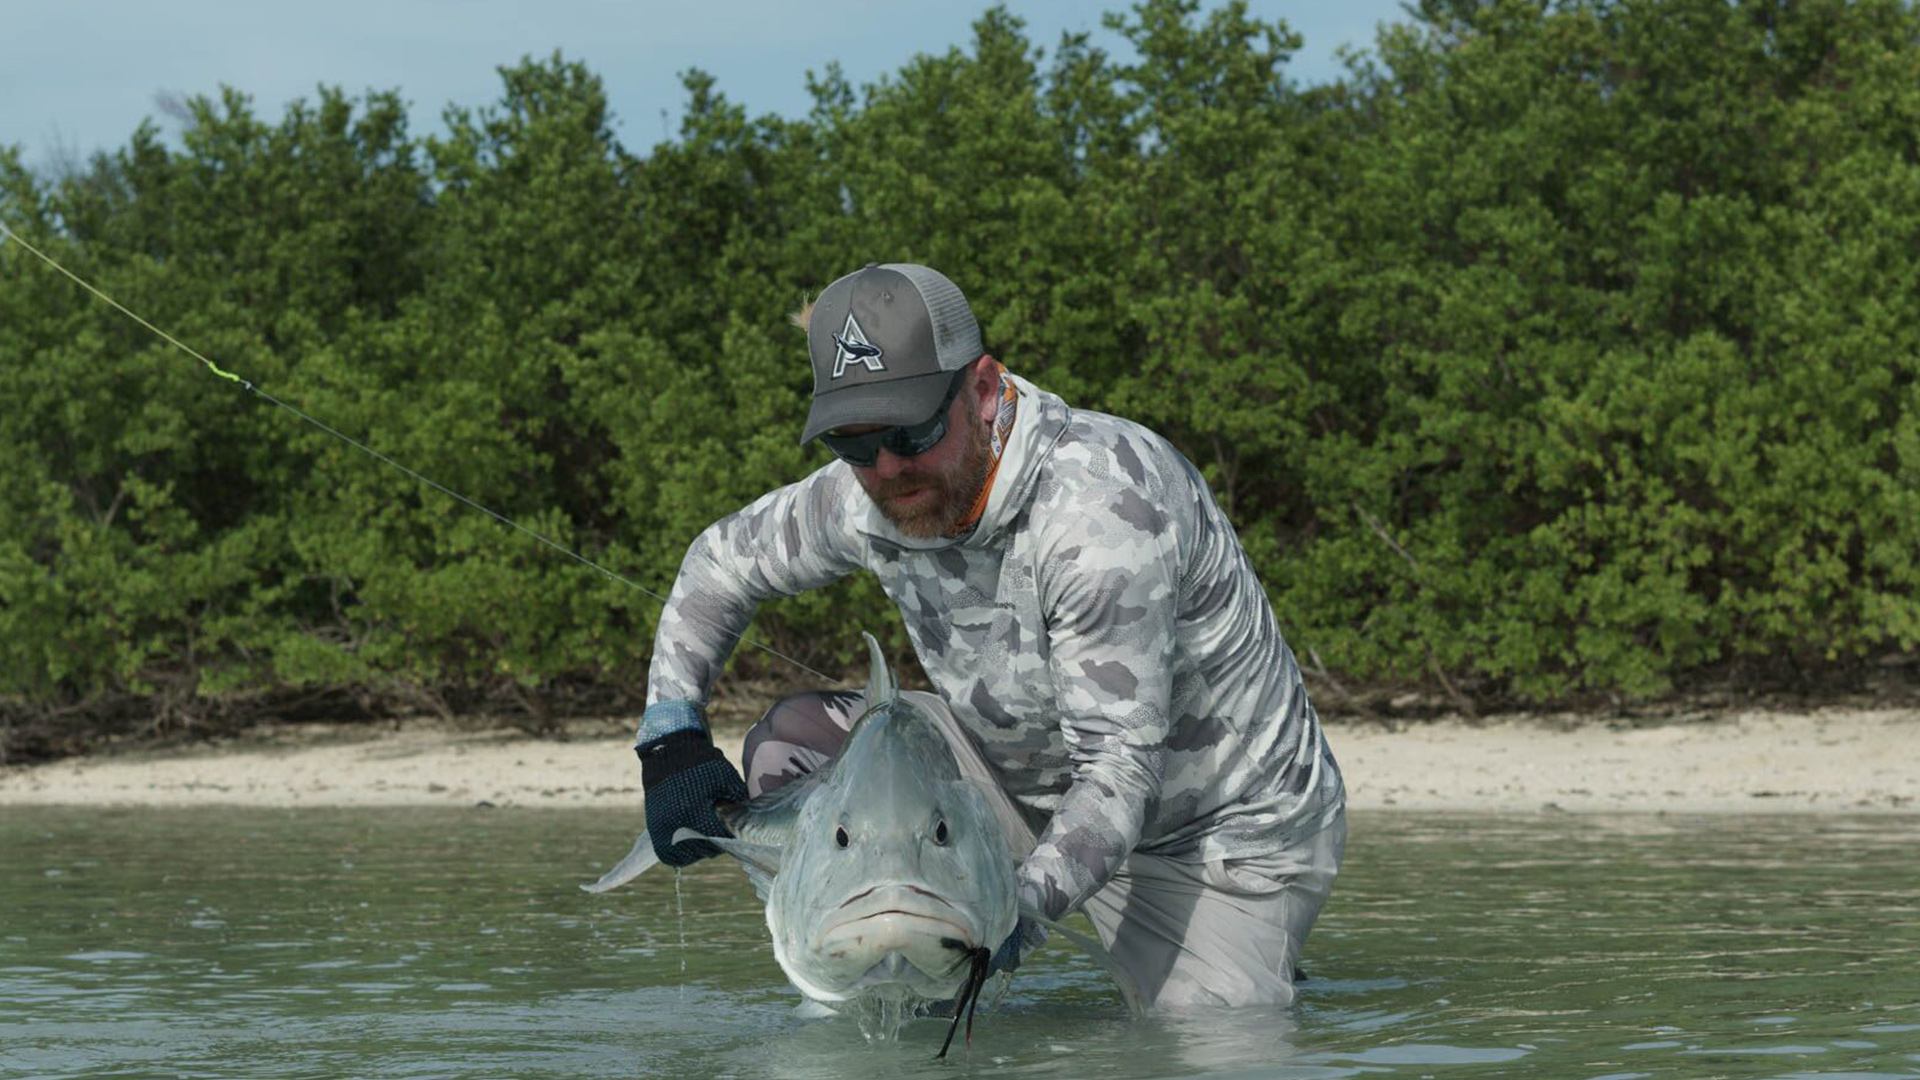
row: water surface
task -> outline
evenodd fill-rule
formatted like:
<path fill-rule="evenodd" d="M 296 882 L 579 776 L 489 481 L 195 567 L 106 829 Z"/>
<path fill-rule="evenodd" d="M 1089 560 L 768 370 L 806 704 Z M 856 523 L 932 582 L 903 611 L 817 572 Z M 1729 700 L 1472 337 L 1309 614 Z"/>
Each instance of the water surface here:
<path fill-rule="evenodd" d="M 1920 1077 L 1920 818 L 1518 817 L 1376 813 L 1356 816 L 1345 870 L 1310 948 L 1298 1007 L 1133 1021 L 1091 961 L 1056 943 L 1028 963 L 994 1012 L 981 1014 L 971 1049 L 933 1062 L 945 1024 L 914 1021 L 893 1042 L 869 1043 L 849 1020 L 802 1020 L 772 957 L 759 907 L 738 870 L 714 860 L 675 878 L 663 870 L 601 897 L 576 890 L 625 852 L 639 815 L 605 810 L 96 810 L 8 808 L 0 814 L 0 1076 L 295 1076 L 1180 1077 L 1193 1076 Z"/>

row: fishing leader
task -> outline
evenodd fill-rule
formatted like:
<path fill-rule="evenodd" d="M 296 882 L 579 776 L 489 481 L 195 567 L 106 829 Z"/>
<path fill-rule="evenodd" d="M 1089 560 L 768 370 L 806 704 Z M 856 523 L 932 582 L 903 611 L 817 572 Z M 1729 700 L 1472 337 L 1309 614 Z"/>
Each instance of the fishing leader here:
<path fill-rule="evenodd" d="M 670 841 L 679 828 L 725 836 L 713 804 L 764 792 L 831 759 L 862 706 L 861 694 L 821 691 L 783 699 L 747 735 L 742 774 L 713 746 L 703 716 L 710 689 L 760 601 L 816 588 L 866 568 L 897 605 L 924 671 L 1039 837 L 1018 871 L 1021 910 L 1053 920 L 1083 909 L 1142 1003 L 1159 1007 L 1290 1003 L 1300 951 L 1338 873 L 1346 832 L 1343 780 L 1263 588 L 1231 525 L 1198 470 L 1159 434 L 1125 419 L 1072 407 L 985 354 L 976 320 L 960 289 L 939 271 L 913 264 L 868 265 L 836 280 L 794 318 L 806 332 L 815 388 L 801 442 L 820 439 L 836 460 L 707 527 L 688 548 L 659 624 L 638 738 L 649 836 L 664 862 L 679 866 L 718 852 L 711 843 Z M 996 953 L 996 965 L 1014 967 L 1029 936 L 1021 929 Z"/>

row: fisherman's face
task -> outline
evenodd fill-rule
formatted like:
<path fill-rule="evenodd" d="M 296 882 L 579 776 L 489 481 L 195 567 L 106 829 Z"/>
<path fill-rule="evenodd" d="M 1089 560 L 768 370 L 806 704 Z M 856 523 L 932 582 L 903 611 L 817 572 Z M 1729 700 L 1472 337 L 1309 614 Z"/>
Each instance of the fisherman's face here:
<path fill-rule="evenodd" d="M 881 512 L 904 536 L 927 540 L 949 535 L 973 506 L 991 467 L 990 427 L 998 407 L 998 380 L 983 379 L 983 365 L 977 364 L 968 371 L 965 386 L 948 407 L 947 432 L 940 442 L 921 454 L 905 457 L 880 448 L 873 465 L 852 467 L 857 479 Z M 877 425 L 848 425 L 845 433 L 858 434 L 878 429 Z"/>

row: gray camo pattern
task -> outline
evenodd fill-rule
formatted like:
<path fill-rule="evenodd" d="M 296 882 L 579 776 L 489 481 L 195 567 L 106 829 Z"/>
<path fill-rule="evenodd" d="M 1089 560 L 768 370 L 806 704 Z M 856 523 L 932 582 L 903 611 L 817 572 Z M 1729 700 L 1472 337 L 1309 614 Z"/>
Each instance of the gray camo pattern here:
<path fill-rule="evenodd" d="M 1232 528 L 1196 469 L 1160 436 L 1131 421 L 1068 407 L 1061 399 L 1014 376 L 1020 395 L 1016 424 L 983 520 L 963 539 L 926 542 L 903 537 L 879 514 L 847 466 L 837 461 L 709 526 L 689 548 L 660 622 L 647 699 L 704 701 L 759 602 L 820 587 L 861 568 L 873 572 L 900 610 L 921 663 L 1041 838 L 1021 868 L 1022 902 L 1054 919 L 1079 908 L 1134 849 L 1193 863 L 1259 857 L 1287 848 L 1329 826 L 1345 802 L 1341 776 L 1262 588 Z"/>

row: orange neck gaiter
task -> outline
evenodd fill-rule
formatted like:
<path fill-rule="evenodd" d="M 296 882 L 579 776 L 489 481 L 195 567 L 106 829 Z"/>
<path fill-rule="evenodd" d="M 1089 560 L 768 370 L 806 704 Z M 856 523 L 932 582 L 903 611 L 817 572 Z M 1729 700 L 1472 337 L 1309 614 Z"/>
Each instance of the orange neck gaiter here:
<path fill-rule="evenodd" d="M 991 460 L 987 474 L 972 506 L 949 535 L 960 536 L 972 530 L 983 517 L 1015 418 L 1017 403 L 1017 392 L 1003 365 L 988 355 L 982 363 L 990 366 L 988 373 L 999 379 L 1000 389 L 999 407 L 993 424 L 990 443 Z"/>

